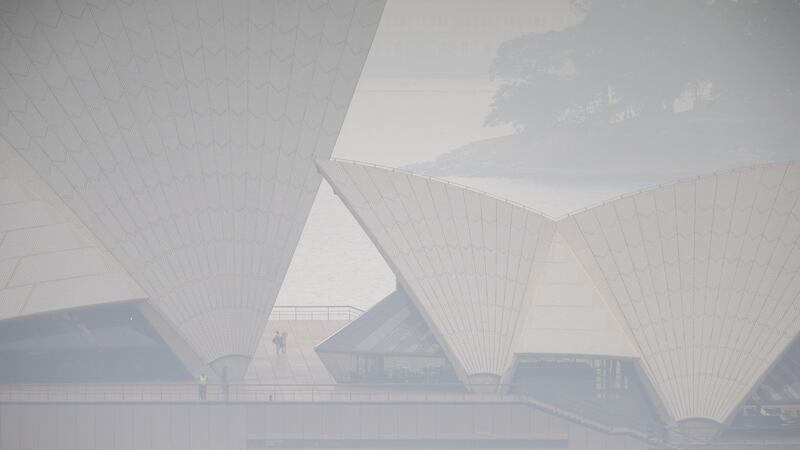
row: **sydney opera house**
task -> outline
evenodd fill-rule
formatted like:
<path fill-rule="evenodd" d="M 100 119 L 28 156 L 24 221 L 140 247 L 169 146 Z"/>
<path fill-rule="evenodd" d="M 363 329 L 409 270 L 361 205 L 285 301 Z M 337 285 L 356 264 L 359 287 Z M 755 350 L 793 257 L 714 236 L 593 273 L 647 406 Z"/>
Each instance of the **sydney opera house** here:
<path fill-rule="evenodd" d="M 574 449 L 794 449 L 800 438 L 800 163 L 781 163 L 717 173 L 643 190 L 555 219 L 525 206 L 439 179 L 330 157 L 385 6 L 382 1 L 36 1 L 0 6 L 0 148 L 0 450 L 43 449 L 479 448 Z M 396 290 L 367 310 L 273 307 L 323 177 L 328 182 L 396 275 Z M 273 355 L 269 338 L 275 328 L 292 330 L 288 355 Z M 198 399 L 196 378 L 208 376 L 207 394 Z"/>
<path fill-rule="evenodd" d="M 240 377 L 261 335 L 321 180 L 313 161 L 330 156 L 384 6 L 379 2 L 203 2 L 198 5 L 162 2 L 112 2 L 103 6 L 78 2 L 71 8 L 54 1 L 21 3 L 3 12 L 2 49 L 2 116 L 0 132 L 12 149 L 3 148 L 3 318 L 18 318 L 68 308 L 133 309 L 174 355 L 208 363 L 218 374 L 227 368 L 232 378 Z M 30 320 L 52 320 L 41 314 Z M 115 331 L 129 333 L 121 323 Z M 180 336 L 179 344 L 165 334 Z M 170 331 L 159 331 L 161 320 Z"/>
<path fill-rule="evenodd" d="M 797 336 L 800 331 L 800 214 L 800 165 L 792 163 L 747 168 L 695 178 L 630 194 L 555 220 L 531 209 L 453 184 L 392 169 L 336 160 L 319 162 L 320 170 L 376 245 L 397 277 L 398 290 L 316 348 L 329 368 L 344 383 L 358 373 L 354 357 L 376 353 L 384 355 L 377 365 L 387 380 L 397 376 L 397 366 L 412 367 L 429 382 L 459 380 L 471 392 L 512 390 L 575 411 L 620 419 L 625 426 L 646 428 L 658 422 L 670 422 L 683 429 L 701 428 L 715 430 L 754 414 L 763 419 L 769 408 L 788 429 L 798 424 Z"/>

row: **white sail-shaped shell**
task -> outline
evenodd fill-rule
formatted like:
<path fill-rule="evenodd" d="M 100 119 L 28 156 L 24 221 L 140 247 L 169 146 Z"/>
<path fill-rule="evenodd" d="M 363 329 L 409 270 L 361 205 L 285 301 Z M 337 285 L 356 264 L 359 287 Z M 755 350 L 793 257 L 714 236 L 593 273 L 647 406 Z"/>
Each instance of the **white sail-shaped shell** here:
<path fill-rule="evenodd" d="M 313 160 L 330 156 L 382 12 L 383 1 L 233 1 L 209 0 L 66 2 L 43 0 L 5 3 L 0 11 L 0 134 L 41 175 L 145 291 L 153 303 L 208 363 L 226 356 L 249 357 L 255 349 L 286 272 L 320 181 Z"/>
<path fill-rule="evenodd" d="M 575 252 L 630 333 L 642 357 L 642 365 L 665 407 L 675 420 L 702 418 L 724 423 L 800 330 L 800 164 L 777 164 L 705 176 L 637 193 L 569 216 L 559 223 Z"/>
<path fill-rule="evenodd" d="M 524 311 L 528 305 L 539 266 L 549 247 L 555 223 L 538 213 L 515 204 L 455 185 L 409 173 L 340 161 L 319 161 L 321 171 L 372 239 L 452 357 L 468 378 L 488 375 L 498 380 L 511 365 L 513 347 Z"/>

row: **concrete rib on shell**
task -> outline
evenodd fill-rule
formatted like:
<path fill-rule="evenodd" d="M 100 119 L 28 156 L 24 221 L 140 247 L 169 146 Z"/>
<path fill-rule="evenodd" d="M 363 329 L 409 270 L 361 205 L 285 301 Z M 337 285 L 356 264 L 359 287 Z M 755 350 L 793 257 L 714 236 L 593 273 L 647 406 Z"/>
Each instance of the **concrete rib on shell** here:
<path fill-rule="evenodd" d="M 3 2 L 0 12 L 0 133 L 39 173 L 135 279 L 157 307 L 207 362 L 229 355 L 250 356 L 255 349 L 283 279 L 321 179 L 313 167 L 315 158 L 330 156 L 382 12 L 383 1 L 232 1 L 210 0 L 60 1 Z"/>
<path fill-rule="evenodd" d="M 504 375 L 510 364 L 520 319 L 530 301 L 531 287 L 535 283 L 536 267 L 546 252 L 554 230 L 554 223 L 536 212 L 462 187 L 408 173 L 342 161 L 318 161 L 321 171 L 370 236 L 430 324 L 456 365 L 467 377 L 488 375 L 498 378 Z"/>
<path fill-rule="evenodd" d="M 706 176 L 637 193 L 572 215 L 558 223 L 599 288 L 612 303 L 641 353 L 643 368 L 671 416 L 677 420 L 701 418 L 724 423 L 781 353 L 800 332 L 800 173 L 800 164 L 791 163 L 749 168 Z"/>

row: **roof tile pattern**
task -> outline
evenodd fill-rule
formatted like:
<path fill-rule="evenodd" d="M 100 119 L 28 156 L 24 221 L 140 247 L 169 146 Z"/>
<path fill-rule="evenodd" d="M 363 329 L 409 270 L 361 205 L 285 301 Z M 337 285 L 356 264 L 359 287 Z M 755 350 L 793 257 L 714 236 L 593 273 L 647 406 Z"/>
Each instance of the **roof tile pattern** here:
<path fill-rule="evenodd" d="M 525 307 L 529 302 L 537 264 L 541 265 L 556 225 L 552 221 L 535 212 L 496 198 L 444 182 L 403 172 L 339 161 L 319 161 L 319 165 L 324 175 L 369 235 L 445 346 L 467 375 L 486 374 L 502 376 L 509 367 L 518 326 Z"/>
<path fill-rule="evenodd" d="M 142 290 L 49 187 L 14 150 L 3 143 L 0 147 L 0 320 L 44 312 L 121 301 L 145 299 L 146 295 Z"/>
<path fill-rule="evenodd" d="M 254 351 L 286 271 L 320 181 L 312 162 L 331 153 L 383 9 L 383 1 L 190 0 L 68 1 L 4 2 L 0 9 L 0 134 L 27 160 L 141 285 L 156 305 L 207 361 L 231 354 L 250 355 Z"/>
<path fill-rule="evenodd" d="M 643 366 L 673 419 L 706 418 L 723 423 L 800 330 L 800 164 L 781 164 L 752 168 L 706 176 L 634 194 L 570 216 L 558 224 L 565 230 L 576 253 L 620 316 L 643 356 Z"/>

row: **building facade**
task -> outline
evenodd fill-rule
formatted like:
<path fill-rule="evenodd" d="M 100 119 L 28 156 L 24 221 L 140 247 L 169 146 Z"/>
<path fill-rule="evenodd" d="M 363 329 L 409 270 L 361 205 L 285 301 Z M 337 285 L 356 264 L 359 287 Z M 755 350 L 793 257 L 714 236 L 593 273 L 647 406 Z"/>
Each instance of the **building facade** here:
<path fill-rule="evenodd" d="M 588 416 L 596 415 L 635 422 L 644 430 L 649 424 L 697 430 L 716 435 L 735 422 L 742 428 L 755 424 L 756 416 L 780 416 L 772 422 L 797 430 L 798 367 L 787 369 L 800 328 L 800 165 L 791 163 L 752 167 L 690 179 L 638 192 L 557 219 L 452 183 L 361 163 L 334 160 L 317 162 L 321 172 L 362 226 L 398 277 L 398 293 L 407 296 L 439 343 L 461 382 L 469 389 L 525 392 L 581 411 Z M 772 398 L 772 409 L 766 412 L 762 406 Z M 347 328 L 358 330 L 358 319 Z M 329 351 L 325 342 L 317 350 Z"/>

